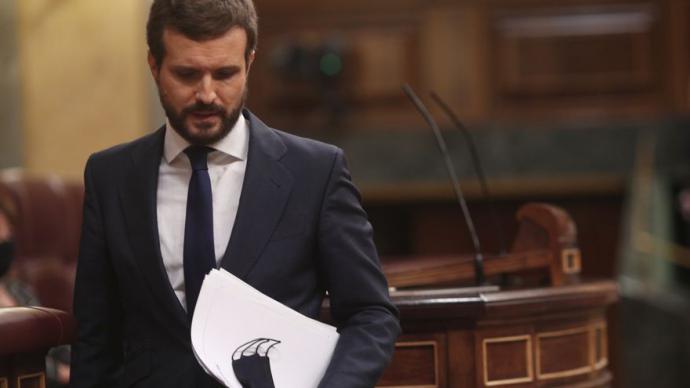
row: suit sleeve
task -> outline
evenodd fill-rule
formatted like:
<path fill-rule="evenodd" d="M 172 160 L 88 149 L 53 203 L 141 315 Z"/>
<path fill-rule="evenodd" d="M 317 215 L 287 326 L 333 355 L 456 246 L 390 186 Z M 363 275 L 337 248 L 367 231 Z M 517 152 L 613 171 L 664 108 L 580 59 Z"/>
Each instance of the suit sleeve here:
<path fill-rule="evenodd" d="M 104 231 L 103 216 L 99 195 L 95 178 L 93 156 L 87 163 L 84 175 L 85 196 L 84 201 L 83 220 L 74 296 L 74 313 L 78 323 L 77 339 L 73 346 L 71 366 L 71 387 L 105 387 L 113 385 L 122 364 L 121 325 L 122 314 L 120 300 L 114 273 L 109 257 Z"/>
<path fill-rule="evenodd" d="M 342 151 L 338 150 L 335 155 L 330 178 L 325 194 L 320 218 L 318 247 L 322 270 L 330 298 L 332 315 L 337 324 L 340 337 L 330 364 L 319 388 L 370 388 L 374 386 L 392 356 L 395 341 L 400 332 L 397 309 L 390 302 L 386 280 L 380 268 L 379 260 L 373 240 L 373 230 L 360 203 L 360 195 L 352 183 Z"/>

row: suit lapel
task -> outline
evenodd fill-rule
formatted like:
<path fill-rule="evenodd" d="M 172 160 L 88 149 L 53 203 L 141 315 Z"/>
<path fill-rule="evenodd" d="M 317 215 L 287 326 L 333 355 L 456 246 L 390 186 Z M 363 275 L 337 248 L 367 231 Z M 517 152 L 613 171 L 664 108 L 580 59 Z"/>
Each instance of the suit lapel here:
<path fill-rule="evenodd" d="M 243 186 L 236 220 L 228 247 L 221 263 L 221 267 L 241 278 L 245 278 L 255 264 L 279 221 L 292 189 L 293 178 L 290 172 L 279 162 L 287 149 L 279 136 L 249 112 L 245 110 L 244 115 L 249 118 L 250 134 L 248 157 Z"/>
<path fill-rule="evenodd" d="M 221 263 L 221 267 L 241 278 L 245 278 L 258 259 L 280 219 L 292 189 L 293 175 L 279 162 L 287 149 L 279 136 L 246 110 L 244 115 L 249 119 L 250 133 L 248 158 L 238 212 L 230 241 Z M 163 150 L 164 132 L 162 128 L 143 140 L 131 153 L 131 163 L 128 167 L 127 181 L 121 187 L 120 194 L 129 237 L 136 262 L 144 276 L 157 303 L 178 322 L 189 328 L 189 321 L 169 282 L 160 251 L 157 218 L 157 193 L 158 173 Z"/>
<path fill-rule="evenodd" d="M 156 302 L 170 314 L 188 326 L 188 320 L 185 312 L 175 295 L 169 282 L 160 251 L 157 218 L 157 188 L 159 167 L 163 149 L 164 127 L 145 138 L 131 153 L 131 163 L 128 167 L 127 181 L 123 184 L 120 194 L 127 226 L 128 235 L 134 254 L 135 260 L 144 275 Z"/>

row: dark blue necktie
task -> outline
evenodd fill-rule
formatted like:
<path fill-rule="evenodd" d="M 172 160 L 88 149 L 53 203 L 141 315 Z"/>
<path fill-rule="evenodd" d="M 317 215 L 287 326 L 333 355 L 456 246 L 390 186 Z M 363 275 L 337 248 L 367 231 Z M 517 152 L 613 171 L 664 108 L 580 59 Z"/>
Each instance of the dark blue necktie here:
<path fill-rule="evenodd" d="M 192 317 L 204 277 L 212 269 L 216 267 L 213 228 L 213 217 L 212 194 L 211 186 L 207 163 L 207 156 L 211 149 L 206 147 L 196 146 L 190 146 L 184 151 L 189 158 L 193 170 L 188 189 L 183 255 L 184 265 L 185 291 L 188 315 Z"/>

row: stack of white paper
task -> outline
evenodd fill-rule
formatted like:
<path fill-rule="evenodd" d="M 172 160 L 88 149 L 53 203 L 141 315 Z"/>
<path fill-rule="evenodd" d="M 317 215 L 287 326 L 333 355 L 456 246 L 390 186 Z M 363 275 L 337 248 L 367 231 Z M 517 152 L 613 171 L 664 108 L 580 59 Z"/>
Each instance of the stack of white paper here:
<path fill-rule="evenodd" d="M 268 354 L 275 388 L 304 387 L 316 387 L 323 376 L 330 360 L 339 336 L 335 328 L 305 316 L 263 294 L 223 269 L 211 271 L 204 280 L 194 313 L 191 329 L 191 337 L 195 356 L 206 372 L 227 386 L 233 388 L 242 388 L 232 368 L 233 354 L 241 345 L 258 338 L 269 338 L 280 342 L 271 348 Z"/>

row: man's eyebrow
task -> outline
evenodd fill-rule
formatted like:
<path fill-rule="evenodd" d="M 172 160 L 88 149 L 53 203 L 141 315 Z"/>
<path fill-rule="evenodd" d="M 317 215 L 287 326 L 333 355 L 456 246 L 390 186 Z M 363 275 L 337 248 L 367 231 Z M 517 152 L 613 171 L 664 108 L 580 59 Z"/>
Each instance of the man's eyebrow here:
<path fill-rule="evenodd" d="M 227 65 L 216 68 L 214 71 L 235 71 L 241 69 L 241 66 L 237 65 Z"/>
<path fill-rule="evenodd" d="M 200 70 L 196 67 L 191 65 L 172 65 L 171 68 L 176 71 L 183 70 Z"/>
<path fill-rule="evenodd" d="M 232 64 L 234 65 L 225 65 L 215 68 L 211 69 L 211 71 L 232 71 L 241 69 L 241 65 L 236 65 Z M 202 68 L 192 65 L 187 65 L 180 64 L 176 65 L 172 65 L 171 68 L 174 70 L 203 70 Z"/>

